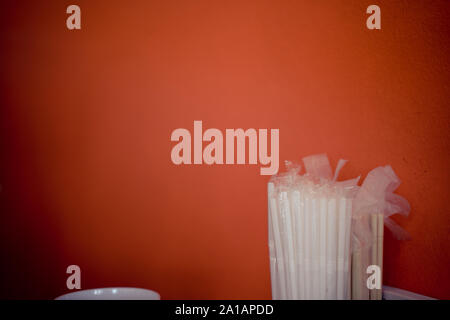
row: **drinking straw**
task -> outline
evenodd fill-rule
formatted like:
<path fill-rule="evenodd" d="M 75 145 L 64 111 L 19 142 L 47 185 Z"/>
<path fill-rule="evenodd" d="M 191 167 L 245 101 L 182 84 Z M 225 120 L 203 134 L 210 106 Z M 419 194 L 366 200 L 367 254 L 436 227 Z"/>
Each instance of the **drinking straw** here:
<path fill-rule="evenodd" d="M 280 231 L 283 254 L 284 266 L 285 275 L 286 283 L 286 299 L 290 299 L 292 295 L 292 288 L 291 290 L 292 283 L 290 277 L 289 256 L 289 252 L 288 245 L 289 241 L 287 237 L 286 216 L 286 209 L 285 205 L 283 201 L 283 197 L 281 193 L 277 194 L 278 206 L 278 220 Z"/>
<path fill-rule="evenodd" d="M 289 297 L 292 299 L 298 299 L 297 292 L 297 283 L 295 269 L 294 243 L 294 238 L 292 232 L 292 222 L 291 213 L 288 196 L 287 192 L 283 191 L 281 194 L 281 206 L 282 214 L 285 218 L 285 223 L 284 223 L 286 238 L 285 244 L 287 248 L 287 261 L 289 273 L 287 278 L 288 278 Z"/>
<path fill-rule="evenodd" d="M 378 229 L 377 225 L 378 223 L 378 219 L 377 214 L 372 214 L 371 217 L 371 224 L 372 240 L 371 257 L 371 261 L 368 265 L 378 265 L 377 262 L 377 256 L 378 258 L 377 251 L 377 235 Z M 376 300 L 377 298 L 376 289 L 371 289 L 370 292 L 370 299 L 372 300 Z"/>
<path fill-rule="evenodd" d="M 305 202 L 305 244 L 304 242 L 305 250 L 305 279 L 306 295 L 306 299 L 312 299 L 312 292 L 311 288 L 312 284 L 311 269 L 311 235 L 311 224 L 312 226 L 311 217 L 311 199 L 305 196 L 304 200 Z"/>
<path fill-rule="evenodd" d="M 323 197 L 320 200 L 320 270 L 320 278 L 319 276 L 320 284 L 320 292 L 319 299 L 326 299 L 326 281 L 327 277 L 326 270 L 326 258 L 327 224 L 327 198 Z"/>
<path fill-rule="evenodd" d="M 297 277 L 299 299 L 305 299 L 305 288 L 304 255 L 304 223 L 305 217 L 303 207 L 301 204 L 301 193 L 297 190 L 292 191 L 292 206 L 294 213 L 296 224 L 295 233 L 296 237 L 297 269 Z"/>
<path fill-rule="evenodd" d="M 366 244 L 361 249 L 361 268 L 359 272 L 361 280 L 361 285 L 360 289 L 361 299 L 364 300 L 370 300 L 370 294 L 371 290 L 368 288 L 367 281 L 367 268 L 371 263 L 371 258 L 372 246 L 368 245 L 370 240 L 368 239 Z M 361 218 L 364 223 L 370 228 L 371 222 L 371 215 L 366 214 Z"/>
<path fill-rule="evenodd" d="M 272 294 L 272 298 L 274 299 L 278 299 L 278 293 L 276 289 L 277 285 L 276 281 L 276 277 L 278 276 L 276 272 L 276 256 L 274 242 L 273 237 L 272 224 L 271 219 L 269 214 L 268 224 L 269 234 L 269 246 L 270 264 L 271 280 Z"/>
<path fill-rule="evenodd" d="M 358 300 L 362 299 L 361 294 L 362 279 L 361 278 L 361 249 L 359 248 L 353 252 L 352 259 L 352 300 Z"/>
<path fill-rule="evenodd" d="M 302 264 L 301 274 L 302 284 L 302 288 L 304 299 L 308 298 L 307 294 L 306 282 L 307 284 L 306 262 L 307 257 L 306 253 L 307 241 L 307 234 L 306 213 L 305 197 L 304 192 L 303 190 L 300 194 L 301 203 L 300 212 L 301 231 L 302 253 L 302 257 L 301 266 Z"/>
<path fill-rule="evenodd" d="M 298 261 L 299 257 L 298 240 L 297 241 L 298 236 L 297 232 L 298 224 L 298 208 L 295 208 L 293 204 L 293 193 L 295 189 L 291 189 L 288 194 L 288 199 L 290 210 L 290 214 L 292 226 L 291 230 L 292 234 L 293 252 L 293 271 L 294 275 L 293 277 L 295 281 L 293 282 L 294 290 L 294 295 L 293 299 L 296 300 L 300 299 L 300 289 L 298 285 L 298 280 L 299 276 L 298 269 Z"/>
<path fill-rule="evenodd" d="M 277 208 L 276 199 L 271 197 L 269 201 L 270 201 L 270 214 L 272 222 L 274 238 L 275 240 L 276 257 L 278 269 L 280 295 L 279 296 L 280 299 L 286 299 L 287 295 L 285 275 L 283 254 L 282 247 L 280 231 L 277 216 Z"/>
<path fill-rule="evenodd" d="M 274 240 L 272 221 L 271 217 L 270 204 L 270 197 L 272 197 L 274 190 L 274 184 L 270 182 L 268 184 L 268 213 L 269 211 L 268 220 L 269 245 L 270 265 L 271 278 L 272 296 L 273 299 L 279 299 L 278 285 L 277 280 L 278 275 L 277 273 L 276 256 Z"/>
<path fill-rule="evenodd" d="M 344 272 L 345 246 L 346 214 L 347 206 L 347 202 L 346 198 L 342 197 L 339 200 L 338 228 L 338 244 L 337 267 L 337 300 L 342 300 L 345 298 L 344 285 Z"/>
<path fill-rule="evenodd" d="M 312 200 L 311 212 L 312 220 L 312 233 L 311 231 L 312 239 L 312 270 L 311 274 L 312 278 L 312 299 L 319 299 L 320 285 L 320 266 L 319 262 L 320 252 L 320 237 L 319 232 L 320 224 L 319 217 L 320 219 L 319 203 L 318 198 L 314 197 Z"/>
<path fill-rule="evenodd" d="M 278 276 L 276 272 L 277 267 L 276 264 L 276 258 L 274 257 L 270 257 L 270 267 L 271 277 L 272 295 L 272 299 L 274 300 L 278 300 L 279 298 L 278 286 L 276 278 Z"/>
<path fill-rule="evenodd" d="M 344 259 L 344 293 L 345 299 L 350 299 L 350 285 L 351 281 L 350 276 L 350 254 L 351 252 L 350 247 L 351 227 L 352 205 L 352 198 L 347 199 L 347 204 L 345 214 L 345 236 Z"/>
<path fill-rule="evenodd" d="M 360 291 L 361 293 L 361 299 L 364 300 L 369 300 L 370 298 L 370 290 L 368 289 L 367 282 L 367 275 L 366 271 L 367 269 L 368 263 L 370 260 L 370 248 L 362 248 L 361 251 L 361 268 L 359 272 L 360 273 L 361 283 Z"/>
<path fill-rule="evenodd" d="M 380 271 L 381 283 L 382 285 L 383 265 L 383 249 L 384 227 L 384 215 L 382 214 L 378 214 L 377 246 L 377 264 L 380 268 Z M 378 289 L 380 290 L 377 290 L 377 300 L 381 300 L 382 298 L 382 289 Z"/>
<path fill-rule="evenodd" d="M 336 248 L 337 244 L 337 218 L 336 214 L 337 204 L 337 198 L 331 198 L 328 202 L 328 207 L 327 236 L 327 244 L 326 248 L 327 252 L 327 290 L 326 295 L 327 299 L 331 300 L 335 300 L 337 296 L 337 289 L 336 268 L 337 252 Z"/>

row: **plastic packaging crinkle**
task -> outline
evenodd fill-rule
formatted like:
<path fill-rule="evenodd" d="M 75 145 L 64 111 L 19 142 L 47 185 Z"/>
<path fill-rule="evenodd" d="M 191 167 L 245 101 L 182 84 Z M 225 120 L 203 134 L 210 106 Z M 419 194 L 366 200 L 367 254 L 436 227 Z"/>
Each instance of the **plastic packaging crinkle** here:
<path fill-rule="evenodd" d="M 409 234 L 388 217 L 394 214 L 398 213 L 408 216 L 410 210 L 410 206 L 407 200 L 393 192 L 400 186 L 400 180 L 394 172 L 391 166 L 382 166 L 374 169 L 369 173 L 356 194 L 354 201 L 353 216 L 353 243 L 354 249 L 352 261 L 352 265 L 353 269 L 352 274 L 352 299 L 370 299 L 381 300 L 381 290 L 377 289 L 369 290 L 366 283 L 367 275 L 367 268 L 372 265 L 380 268 L 380 276 L 382 276 L 383 253 L 383 226 L 386 225 L 397 239 L 405 240 L 410 238 Z"/>
<path fill-rule="evenodd" d="M 301 174 L 301 164 L 286 162 L 286 172 L 273 176 L 268 184 L 269 242 L 272 295 L 273 299 L 351 299 L 354 295 L 353 289 L 354 285 L 352 266 L 355 262 L 353 252 L 363 253 L 357 266 L 360 275 L 362 267 L 368 265 L 370 248 L 374 247 L 374 232 L 369 218 L 373 214 L 382 214 L 386 225 L 394 230 L 396 235 L 404 238 L 405 232 L 387 217 L 397 212 L 406 212 L 410 210 L 407 201 L 393 193 L 400 182 L 390 167 L 375 168 L 368 176 L 361 187 L 357 186 L 360 177 L 343 181 L 338 181 L 339 172 L 348 161 L 340 159 L 333 174 L 327 155 L 320 154 L 303 158 L 305 173 Z M 358 288 L 363 286 L 358 282 Z"/>

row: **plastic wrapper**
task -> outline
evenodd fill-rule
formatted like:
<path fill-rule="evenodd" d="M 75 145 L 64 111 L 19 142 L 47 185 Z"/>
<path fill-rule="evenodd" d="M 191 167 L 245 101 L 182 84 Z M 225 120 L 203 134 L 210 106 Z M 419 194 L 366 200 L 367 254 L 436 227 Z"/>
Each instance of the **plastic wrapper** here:
<path fill-rule="evenodd" d="M 400 196 L 393 193 L 400 184 L 400 180 L 389 165 L 373 169 L 367 176 L 357 193 L 354 200 L 353 221 L 353 245 L 352 268 L 352 299 L 359 300 L 363 299 L 382 300 L 382 295 L 381 288 L 369 290 L 367 283 L 367 271 L 369 266 L 376 266 L 380 268 L 380 284 L 382 282 L 384 224 L 391 231 L 396 238 L 401 240 L 408 239 L 409 235 L 391 219 L 389 217 L 394 214 L 399 213 L 407 216 L 410 210 L 410 206 L 407 200 Z"/>

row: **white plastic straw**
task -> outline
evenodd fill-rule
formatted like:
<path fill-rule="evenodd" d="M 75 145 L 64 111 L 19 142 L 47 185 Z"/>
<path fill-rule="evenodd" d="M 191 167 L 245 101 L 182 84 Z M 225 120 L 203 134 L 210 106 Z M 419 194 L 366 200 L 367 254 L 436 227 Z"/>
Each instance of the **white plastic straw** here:
<path fill-rule="evenodd" d="M 377 236 L 377 263 L 380 268 L 380 275 L 382 279 L 383 269 L 383 249 L 384 227 L 384 215 L 382 214 L 378 214 Z M 380 300 L 382 299 L 382 289 L 378 289 L 377 292 L 377 299 Z M 382 280 L 381 278 L 381 282 L 382 284 Z"/>
<path fill-rule="evenodd" d="M 305 196 L 305 256 L 305 279 L 306 295 L 306 299 L 312 299 L 312 283 L 311 268 L 312 270 L 311 261 L 311 255 L 312 231 L 311 233 L 312 227 L 312 208 L 311 199 Z"/>
<path fill-rule="evenodd" d="M 352 259 L 352 284 L 351 282 L 352 288 L 352 300 L 361 300 L 362 298 L 361 288 L 362 284 L 361 273 L 361 260 L 362 258 L 361 253 L 361 249 L 358 249 L 353 252 Z"/>
<path fill-rule="evenodd" d="M 377 243 L 378 222 L 378 218 L 376 214 L 372 214 L 371 217 L 371 223 L 372 239 L 371 256 L 371 260 L 370 265 L 377 265 L 377 247 L 378 241 Z M 376 300 L 377 296 L 376 289 L 371 289 L 370 292 L 370 299 L 372 300 Z"/>
<path fill-rule="evenodd" d="M 272 299 L 276 300 L 280 298 L 278 290 L 278 281 L 277 283 L 278 272 L 277 268 L 274 235 L 272 223 L 270 204 L 270 199 L 273 195 L 274 191 L 274 184 L 270 182 L 268 184 L 268 229 L 269 237 L 268 241 L 269 245 L 270 265 L 271 279 L 272 295 Z"/>
<path fill-rule="evenodd" d="M 337 201 L 334 197 L 328 201 L 328 210 L 327 233 L 327 294 L 327 299 L 331 300 L 335 300 L 337 297 L 337 281 L 336 277 L 337 267 L 336 260 L 337 262 L 337 245 L 338 241 L 337 234 Z"/>
<path fill-rule="evenodd" d="M 277 215 L 277 210 L 276 199 L 270 197 L 270 213 L 272 220 L 272 224 L 275 243 L 277 264 L 278 268 L 278 277 L 280 293 L 279 298 L 283 300 L 287 298 L 286 282 L 285 277 L 285 272 L 283 254 L 280 232 Z"/>
<path fill-rule="evenodd" d="M 338 241 L 337 274 L 337 300 L 341 300 L 345 299 L 344 284 L 344 272 L 345 250 L 345 238 L 346 220 L 347 200 L 343 197 L 339 198 L 338 231 Z"/>
<path fill-rule="evenodd" d="M 301 203 L 301 196 L 300 191 L 296 190 L 292 192 L 292 208 L 294 213 L 296 224 L 295 232 L 296 238 L 297 268 L 297 280 L 299 291 L 299 299 L 306 299 L 305 281 L 304 258 L 304 232 L 304 228 L 305 220 L 304 209 Z"/>
<path fill-rule="evenodd" d="M 347 199 L 347 205 L 345 213 L 345 237 L 344 260 L 344 299 L 350 299 L 350 293 L 351 283 L 350 274 L 351 276 L 350 269 L 350 253 L 351 223 L 352 201 L 352 199 Z"/>
<path fill-rule="evenodd" d="M 322 300 L 326 298 L 326 282 L 327 278 L 326 269 L 326 260 L 327 254 L 326 250 L 327 234 L 327 211 L 328 207 L 327 198 L 321 198 L 320 201 L 320 246 L 319 244 L 320 250 L 320 256 L 319 254 L 320 262 L 320 268 L 319 266 L 320 275 L 319 280 L 320 294 L 318 298 Z"/>
<path fill-rule="evenodd" d="M 311 212 L 312 214 L 312 227 L 311 231 L 312 237 L 312 293 L 312 299 L 320 299 L 320 260 L 320 220 L 319 201 L 315 196 L 312 200 Z"/>
<path fill-rule="evenodd" d="M 297 282 L 295 266 L 294 245 L 294 239 L 292 230 L 292 223 L 291 212 L 287 192 L 281 192 L 281 208 L 282 214 L 285 218 L 284 228 L 286 236 L 285 238 L 286 240 L 285 244 L 287 248 L 287 255 L 286 260 L 288 267 L 289 272 L 288 279 L 288 286 L 290 294 L 290 299 L 298 299 L 297 290 Z"/>

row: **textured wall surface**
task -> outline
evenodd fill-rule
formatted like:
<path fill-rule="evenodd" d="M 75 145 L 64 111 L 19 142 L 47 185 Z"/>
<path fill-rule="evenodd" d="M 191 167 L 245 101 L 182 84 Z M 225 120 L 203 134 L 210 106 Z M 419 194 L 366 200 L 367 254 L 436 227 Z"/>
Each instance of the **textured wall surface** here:
<path fill-rule="evenodd" d="M 412 236 L 412 241 L 396 242 L 386 230 L 385 251 L 385 284 L 438 298 L 450 298 L 449 190 L 449 104 L 450 1 L 131 1 L 69 1 L 3 1 L 0 5 L 0 48 L 0 297 L 5 298 L 52 298 L 67 291 L 65 268 L 72 263 L 82 267 L 82 288 L 122 285 L 151 288 L 160 292 L 163 298 L 270 298 L 266 196 L 267 177 L 259 175 L 259 166 L 175 166 L 170 159 L 172 130 L 180 127 L 192 130 L 193 120 L 203 120 L 204 128 L 280 128 L 280 161 L 326 151 L 335 163 L 341 157 L 351 160 L 342 173 L 344 179 L 365 173 L 377 166 L 390 163 L 403 182 L 397 192 L 408 199 L 413 207 L 409 218 L 395 218 Z M 82 9 L 82 30 L 69 32 L 65 25 L 67 5 L 77 3 Z M 370 31 L 365 27 L 367 5 L 377 4 L 381 7 L 382 30 Z"/>

